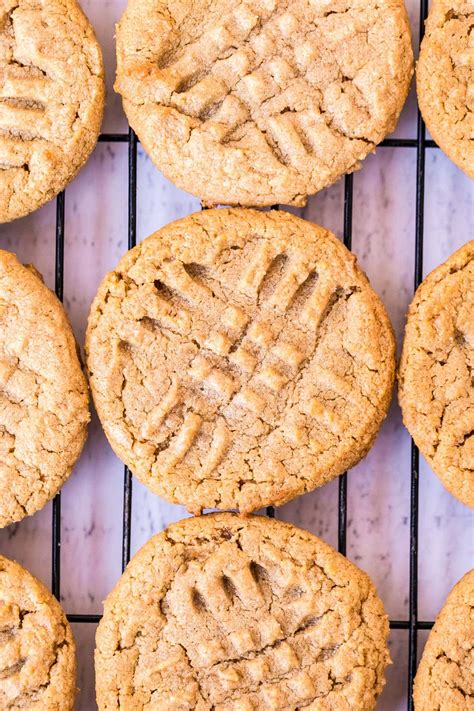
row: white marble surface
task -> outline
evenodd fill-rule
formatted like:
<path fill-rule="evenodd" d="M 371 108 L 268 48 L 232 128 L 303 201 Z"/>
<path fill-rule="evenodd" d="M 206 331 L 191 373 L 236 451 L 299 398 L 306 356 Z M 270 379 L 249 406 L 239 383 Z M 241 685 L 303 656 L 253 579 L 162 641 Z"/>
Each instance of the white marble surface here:
<path fill-rule="evenodd" d="M 399 408 L 394 400 L 378 441 L 366 459 L 348 475 L 348 557 L 372 575 L 391 618 L 408 619 L 409 550 L 410 440 L 402 425 Z M 101 613 L 101 602 L 120 575 L 123 467 L 111 451 L 94 416 L 84 454 L 62 493 L 61 601 L 68 613 Z M 414 262 L 416 151 L 412 148 L 380 148 L 354 177 L 353 249 L 388 308 L 400 343 L 406 309 L 412 295 Z M 82 344 L 88 308 L 101 278 L 127 248 L 127 145 L 100 144 L 85 169 L 66 192 L 65 302 L 78 340 Z M 473 565 L 473 516 L 468 509 L 453 499 L 423 462 L 420 489 L 419 619 L 433 619 L 453 584 Z M 427 149 L 424 273 L 433 268 L 474 234 L 473 185 L 438 149 Z M 163 178 L 141 151 L 139 155 L 138 236 L 139 240 L 171 220 L 200 208 L 197 200 L 180 191 Z M 53 203 L 27 218 L 0 227 L 0 247 L 14 251 L 25 261 L 35 263 L 53 287 L 55 207 Z M 0 531 L 0 551 L 17 559 L 49 585 L 51 566 L 51 504 L 46 509 L 19 524 Z M 276 515 L 316 533 L 335 546 L 337 542 L 337 481 L 284 506 Z M 126 0 L 83 0 L 83 6 L 93 22 L 105 52 L 109 90 L 104 132 L 127 130 L 120 104 L 112 90 L 114 66 L 114 24 L 123 10 Z M 184 516 L 185 510 L 156 498 L 135 481 L 133 485 L 133 551 L 170 522 Z M 406 709 L 407 631 L 398 631 L 391 634 L 392 665 L 378 709 L 387 711 Z M 80 693 L 76 707 L 82 711 L 95 710 L 92 664 L 94 625 L 74 625 L 78 648 Z M 305 218 L 320 223 L 342 235 L 343 181 L 313 198 L 304 212 Z M 406 137 L 416 136 L 416 105 L 412 92 L 395 135 Z M 415 40 L 418 36 L 418 0 L 410 0 L 409 6 Z M 420 633 L 420 648 L 427 637 Z"/>

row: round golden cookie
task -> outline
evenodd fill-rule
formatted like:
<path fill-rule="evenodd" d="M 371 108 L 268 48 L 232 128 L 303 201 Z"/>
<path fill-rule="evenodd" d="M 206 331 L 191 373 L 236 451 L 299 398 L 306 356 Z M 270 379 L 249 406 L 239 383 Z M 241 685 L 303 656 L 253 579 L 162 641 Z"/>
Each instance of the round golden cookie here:
<path fill-rule="evenodd" d="M 414 683 L 414 702 L 416 711 L 472 711 L 474 704 L 474 570 L 470 570 L 454 587 L 447 599 L 428 638 Z"/>
<path fill-rule="evenodd" d="M 427 277 L 417 291 L 409 310 L 399 374 L 399 398 L 405 425 L 432 469 L 451 493 L 468 506 L 474 507 L 474 387 L 472 379 L 474 364 L 474 241 L 470 241 Z"/>
<path fill-rule="evenodd" d="M 17 563 L 0 556 L 0 708 L 4 709 L 36 711 L 69 711 L 73 709 L 76 692 L 76 664 L 75 645 L 70 626 L 60 605 L 43 584 Z"/>
<path fill-rule="evenodd" d="M 89 415 L 87 384 L 79 362 L 74 337 L 62 305 L 51 291 L 47 288 L 34 268 L 20 264 L 14 255 L 0 250 L 0 528 L 38 511 L 56 494 L 69 475 L 80 454 L 86 438 Z"/>
<path fill-rule="evenodd" d="M 421 47 L 419 61 L 417 65 L 417 91 L 419 104 L 423 117 L 432 136 L 445 153 L 470 177 L 474 178 L 474 2 L 463 0 L 433 0 L 430 13 L 426 25 L 426 32 Z"/>
<path fill-rule="evenodd" d="M 75 0 L 3 0 L 0 4 L 0 222 L 6 222 L 30 213 L 57 195 L 74 177 L 87 160 L 96 143 L 102 121 L 105 91 L 102 55 L 92 28 Z"/>
<path fill-rule="evenodd" d="M 316 711 L 343 709 L 371 711 L 384 685 L 384 671 L 390 659 L 386 643 L 389 631 L 387 616 L 369 577 L 323 541 L 289 524 L 259 516 L 243 518 L 227 513 L 182 520 L 150 540 L 133 558 L 119 582 L 105 602 L 104 615 L 97 631 L 95 660 L 97 700 L 100 711 L 116 709 L 166 709 L 170 711 L 253 711 L 303 708 Z"/>
<path fill-rule="evenodd" d="M 354 465 L 367 453 L 385 416 L 391 398 L 395 363 L 394 337 L 385 309 L 356 265 L 356 258 L 329 231 L 284 212 L 263 212 L 240 209 L 217 209 L 199 212 L 165 227 L 125 255 L 114 271 L 105 277 L 91 308 L 86 339 L 86 353 L 92 391 L 102 425 L 114 451 L 148 487 L 169 500 L 183 504 L 196 513 L 205 508 L 238 508 L 246 513 L 268 504 L 280 504 L 333 478 Z"/>
<path fill-rule="evenodd" d="M 226 0 L 206 1 L 130 0 L 117 29 L 117 78 L 115 88 L 122 96 L 126 114 L 143 145 L 160 170 L 179 187 L 202 198 L 207 205 L 220 204 L 262 206 L 277 203 L 304 205 L 308 196 L 360 167 L 360 163 L 395 126 L 411 82 L 413 62 L 409 24 L 403 0 Z"/>

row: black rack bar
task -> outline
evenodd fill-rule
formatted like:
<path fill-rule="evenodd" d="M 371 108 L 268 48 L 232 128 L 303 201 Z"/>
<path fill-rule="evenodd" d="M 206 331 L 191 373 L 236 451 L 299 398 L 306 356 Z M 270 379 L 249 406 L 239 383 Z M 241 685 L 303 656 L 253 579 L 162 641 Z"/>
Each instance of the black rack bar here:
<path fill-rule="evenodd" d="M 413 711 L 414 705 L 412 690 L 417 668 L 418 627 L 418 560 L 419 506 L 419 451 L 412 439 L 411 446 L 410 514 L 409 610 L 408 671 L 408 703 L 407 707 L 408 711 Z M 416 147 L 417 153 L 416 178 L 415 252 L 414 279 L 414 286 L 415 292 L 422 281 L 423 277 L 424 202 L 425 198 L 425 166 L 426 136 L 425 125 L 420 110 L 418 110 Z M 428 0 L 420 0 L 420 19 L 419 38 L 420 46 L 423 38 L 425 22 L 428 14 Z"/>
<path fill-rule="evenodd" d="M 275 518 L 276 514 L 276 510 L 274 506 L 270 506 L 266 507 L 266 513 L 269 518 Z M 276 204 L 271 207 L 271 209 L 275 211 L 279 211 L 280 209 L 280 204 Z"/>
<path fill-rule="evenodd" d="M 67 619 L 72 623 L 98 624 L 102 618 L 102 614 L 67 614 Z M 409 620 L 390 620 L 390 629 L 407 630 L 410 624 Z M 434 625 L 434 621 L 419 621 L 417 624 L 417 630 L 431 630 Z"/>
<path fill-rule="evenodd" d="M 67 614 L 66 616 L 69 622 L 74 623 L 98 624 L 102 618 L 102 614 Z"/>
<path fill-rule="evenodd" d="M 338 502 L 338 549 L 341 554 L 346 555 L 347 547 L 347 471 L 339 477 Z M 351 250 L 352 246 L 352 229 L 353 207 L 353 173 L 345 176 L 344 189 L 344 209 L 343 240 L 347 249 Z"/>
<path fill-rule="evenodd" d="M 99 135 L 98 142 L 116 142 L 129 143 L 129 133 L 105 133 Z"/>
<path fill-rule="evenodd" d="M 416 138 L 389 138 L 378 144 L 377 148 L 381 147 L 400 148 L 404 147 L 417 148 L 418 143 Z M 128 133 L 104 133 L 99 136 L 99 142 L 104 143 L 110 142 L 115 143 L 128 143 L 129 140 Z M 432 140 L 427 140 L 425 144 L 427 148 L 438 148 L 438 145 Z"/>
<path fill-rule="evenodd" d="M 128 249 L 132 249 L 136 244 L 136 228 L 137 216 L 136 212 L 137 202 L 137 137 L 133 130 L 130 128 L 128 136 L 128 184 L 129 188 L 128 197 Z M 123 498 L 123 524 L 122 547 L 122 570 L 124 570 L 130 559 L 131 549 L 131 529 L 132 507 L 132 475 L 128 467 L 124 466 L 124 473 Z"/>
<path fill-rule="evenodd" d="M 418 148 L 418 138 L 415 139 L 387 139 L 383 141 L 380 145 L 380 147 L 397 147 L 401 148 L 405 147 Z M 425 148 L 439 148 L 439 146 L 432 140 L 425 140 Z"/>
<path fill-rule="evenodd" d="M 409 630 L 411 624 L 410 620 L 390 620 L 390 628 L 393 629 L 405 630 Z M 431 630 L 434 625 L 434 621 L 417 621 L 416 626 L 416 630 Z"/>
<path fill-rule="evenodd" d="M 98 624 L 102 618 L 102 614 L 68 614 L 67 618 L 71 623 L 75 623 Z M 410 620 L 390 620 L 390 628 L 400 630 L 408 630 L 410 625 Z M 434 625 L 434 621 L 418 621 L 417 626 L 417 630 L 431 630 Z"/>
<path fill-rule="evenodd" d="M 63 192 L 58 195 L 56 202 L 56 223 L 55 246 L 55 293 L 59 300 L 63 301 L 64 283 L 64 244 L 65 222 L 65 193 Z M 52 507 L 52 592 L 59 602 L 60 596 L 60 566 L 61 536 L 61 493 L 60 492 L 54 497 Z"/>

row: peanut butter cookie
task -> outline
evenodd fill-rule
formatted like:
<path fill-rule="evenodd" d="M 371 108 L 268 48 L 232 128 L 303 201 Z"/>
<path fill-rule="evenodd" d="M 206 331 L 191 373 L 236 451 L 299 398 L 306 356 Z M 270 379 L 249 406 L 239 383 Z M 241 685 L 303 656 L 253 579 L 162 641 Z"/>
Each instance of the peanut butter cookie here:
<path fill-rule="evenodd" d="M 474 389 L 472 375 L 474 364 L 474 241 L 470 241 L 427 277 L 417 291 L 409 310 L 399 376 L 399 396 L 404 422 L 420 450 L 447 489 L 466 505 L 474 507 Z"/>
<path fill-rule="evenodd" d="M 96 143 L 103 115 L 105 86 L 101 51 L 91 27 L 75 0 L 0 0 L 0 222 L 6 222 L 30 213 L 57 195 L 74 177 L 87 160 Z"/>
<path fill-rule="evenodd" d="M 70 626 L 58 602 L 41 583 L 19 564 L 0 555 L 0 648 L 1 652 L 0 689 L 0 705 L 2 709 L 37 711 L 69 711 L 73 709 L 75 694 L 76 666 L 75 645 Z"/>
<path fill-rule="evenodd" d="M 244 518 L 228 513 L 183 520 L 150 540 L 132 560 L 113 592 L 108 596 L 96 639 L 96 685 L 99 710 L 152 709 L 212 711 L 312 710 L 347 709 L 371 711 L 384 685 L 384 671 L 390 660 L 386 642 L 389 629 L 383 606 L 369 577 L 320 539 L 291 525 L 259 516 Z"/>
<path fill-rule="evenodd" d="M 360 163 L 395 126 L 411 82 L 413 62 L 409 25 L 403 0 L 222 0 L 208 1 L 131 0 L 117 30 L 117 90 L 123 97 L 124 108 L 143 145 L 160 170 L 178 186 L 202 198 L 206 204 L 261 206 L 277 203 L 304 205 L 308 196 L 333 183 L 344 174 L 360 168 Z"/>
<path fill-rule="evenodd" d="M 354 465 L 367 453 L 385 416 L 391 398 L 395 363 L 394 337 L 386 312 L 350 252 L 330 232 L 284 212 L 263 212 L 240 209 L 216 209 L 197 213 L 161 229 L 123 257 L 115 270 L 104 278 L 91 309 L 86 340 L 86 351 L 91 386 L 99 416 L 111 446 L 142 482 L 166 499 L 186 505 L 194 513 L 206 508 L 238 508 L 246 513 L 268 504 L 280 504 L 333 478 Z"/>
<path fill-rule="evenodd" d="M 433 0 L 426 26 L 426 33 L 421 46 L 420 57 L 417 67 L 417 86 L 418 100 L 423 117 L 432 136 L 445 153 L 470 177 L 474 179 L 474 2 L 459 0 Z"/>
<path fill-rule="evenodd" d="M 416 711 L 473 711 L 474 702 L 474 569 L 464 576 L 453 589 L 447 599 L 428 638 L 414 683 L 414 699 Z"/>
<path fill-rule="evenodd" d="M 0 528 L 38 511 L 55 495 L 70 473 L 81 451 L 86 438 L 89 417 L 87 384 L 78 359 L 74 337 L 62 305 L 42 281 L 40 276 L 33 268 L 21 265 L 14 255 L 0 250 Z"/>

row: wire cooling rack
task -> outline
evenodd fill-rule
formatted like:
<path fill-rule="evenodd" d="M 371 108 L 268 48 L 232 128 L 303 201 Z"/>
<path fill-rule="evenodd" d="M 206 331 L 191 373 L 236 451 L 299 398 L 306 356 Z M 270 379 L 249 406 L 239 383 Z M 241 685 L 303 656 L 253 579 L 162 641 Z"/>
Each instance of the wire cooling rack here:
<path fill-rule="evenodd" d="M 419 452 L 412 440 L 411 451 L 411 478 L 410 513 L 408 619 L 390 620 L 390 629 L 408 630 L 408 670 L 407 711 L 413 711 L 412 688 L 416 671 L 418 631 L 431 629 L 434 623 L 418 619 L 418 529 L 419 507 Z M 425 156 L 427 148 L 437 148 L 436 142 L 426 139 L 425 125 L 418 111 L 417 128 L 417 137 L 413 139 L 394 138 L 385 140 L 381 145 L 387 147 L 413 149 L 417 154 L 416 177 L 415 255 L 414 265 L 414 290 L 422 281 L 423 263 L 424 210 L 425 188 Z M 137 137 L 131 129 L 126 133 L 105 133 L 100 136 L 99 141 L 105 143 L 126 143 L 128 147 L 128 249 L 136 245 L 137 219 Z M 65 193 L 58 195 L 56 209 L 55 262 L 55 290 L 59 299 L 63 300 L 65 224 Z M 61 568 L 61 493 L 53 500 L 52 525 L 52 592 L 60 600 Z M 122 570 L 130 559 L 131 543 L 132 495 L 132 475 L 128 468 L 124 466 L 123 489 L 122 537 Z M 343 474 L 339 479 L 338 508 L 338 550 L 346 555 L 347 523 L 347 475 Z M 343 242 L 349 250 L 352 246 L 353 176 L 348 174 L 345 178 L 344 193 Z M 102 615 L 90 614 L 67 614 L 71 623 L 98 624 Z M 420 0 L 420 43 L 424 32 L 424 22 L 428 13 L 428 0 Z M 276 515 L 272 506 L 266 510 L 269 516 Z"/>

